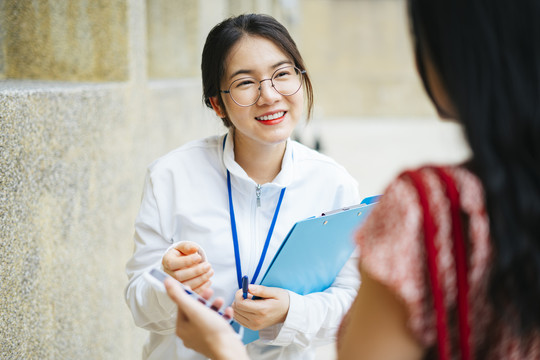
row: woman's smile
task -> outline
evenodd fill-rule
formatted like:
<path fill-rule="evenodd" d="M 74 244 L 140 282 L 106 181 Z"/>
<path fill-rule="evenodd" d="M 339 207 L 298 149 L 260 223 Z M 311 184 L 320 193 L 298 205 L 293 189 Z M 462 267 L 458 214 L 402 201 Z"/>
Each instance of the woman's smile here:
<path fill-rule="evenodd" d="M 257 120 L 261 123 L 265 125 L 274 125 L 280 123 L 284 120 L 285 114 L 288 112 L 284 111 L 278 111 L 276 112 L 270 112 L 263 115 L 255 118 Z"/>

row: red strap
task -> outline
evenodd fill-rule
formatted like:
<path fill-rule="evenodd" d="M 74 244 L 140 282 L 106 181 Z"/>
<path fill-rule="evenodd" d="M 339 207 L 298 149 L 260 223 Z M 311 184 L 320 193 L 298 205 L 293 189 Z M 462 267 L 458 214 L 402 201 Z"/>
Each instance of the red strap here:
<path fill-rule="evenodd" d="M 466 255 L 465 242 L 461 220 L 459 194 L 454 180 L 443 168 L 434 168 L 440 178 L 446 185 L 446 194 L 450 201 L 451 214 L 452 218 L 452 229 L 454 257 L 456 265 L 457 283 L 458 292 L 457 297 L 459 320 L 459 330 L 461 354 L 463 360 L 470 360 L 471 356 L 469 339 L 470 335 L 470 331 L 468 315 L 468 297 L 469 289 L 467 277 L 467 260 Z"/>
<path fill-rule="evenodd" d="M 445 185 L 447 198 L 449 199 L 452 224 L 453 251 L 456 266 L 458 319 L 459 323 L 459 340 L 462 359 L 471 360 L 470 342 L 469 344 L 470 330 L 468 316 L 468 296 L 469 290 L 467 278 L 467 261 L 464 236 L 461 220 L 459 194 L 454 180 L 447 171 L 441 168 L 433 167 L 431 168 Z M 425 246 L 427 255 L 428 267 L 436 314 L 436 320 L 439 358 L 445 360 L 450 358 L 449 340 L 446 310 L 444 304 L 443 291 L 439 283 L 436 260 L 438 251 L 434 244 L 434 239 L 438 229 L 432 218 L 425 185 L 419 172 L 406 171 L 405 175 L 409 176 L 418 192 L 420 204 L 422 208 Z"/>
<path fill-rule="evenodd" d="M 427 192 L 421 176 L 418 172 L 406 171 L 404 174 L 408 176 L 411 180 L 418 193 L 419 199 L 423 214 L 423 219 L 424 239 L 427 256 L 427 262 L 428 270 L 433 297 L 436 316 L 437 340 L 439 359 L 444 360 L 448 360 L 450 356 L 449 348 L 446 310 L 444 304 L 443 292 L 438 279 L 437 260 L 437 256 L 438 250 L 435 246 L 434 239 L 438 229 L 432 218 L 429 205 L 427 198 Z"/>

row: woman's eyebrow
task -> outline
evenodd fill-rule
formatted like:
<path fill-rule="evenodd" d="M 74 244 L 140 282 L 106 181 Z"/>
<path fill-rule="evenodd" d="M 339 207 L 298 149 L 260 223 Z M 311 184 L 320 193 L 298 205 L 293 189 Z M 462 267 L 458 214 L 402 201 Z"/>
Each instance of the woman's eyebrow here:
<path fill-rule="evenodd" d="M 237 71 L 230 75 L 229 79 L 231 79 L 238 75 L 243 74 L 250 74 L 254 71 L 245 69 L 241 69 Z"/>
<path fill-rule="evenodd" d="M 292 61 L 288 60 L 283 60 L 277 63 L 272 66 L 273 69 L 276 69 L 281 66 L 286 64 L 291 65 L 293 64 Z"/>
<path fill-rule="evenodd" d="M 253 70 L 245 69 L 240 69 L 231 74 L 229 78 L 230 79 L 231 79 L 238 75 L 242 74 L 246 74 L 250 75 L 254 72 Z M 284 60 L 280 61 L 271 66 L 270 65 L 270 69 L 276 69 L 281 66 L 286 64 L 291 65 L 293 64 L 292 61 L 288 60 Z"/>

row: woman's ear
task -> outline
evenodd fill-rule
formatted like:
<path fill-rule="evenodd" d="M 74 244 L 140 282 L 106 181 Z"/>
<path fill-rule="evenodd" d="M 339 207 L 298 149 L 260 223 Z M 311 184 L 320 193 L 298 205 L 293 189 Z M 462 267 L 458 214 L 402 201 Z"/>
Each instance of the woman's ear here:
<path fill-rule="evenodd" d="M 221 118 L 225 118 L 226 117 L 226 113 L 225 109 L 221 106 L 220 102 L 217 97 L 218 96 L 214 96 L 209 98 L 211 105 L 217 116 Z"/>
<path fill-rule="evenodd" d="M 425 82 L 427 82 L 428 93 L 441 119 L 454 120 L 458 120 L 458 115 L 456 108 L 451 99 L 446 86 L 440 73 L 431 59 L 428 54 L 424 54 L 422 58 L 424 69 Z"/>

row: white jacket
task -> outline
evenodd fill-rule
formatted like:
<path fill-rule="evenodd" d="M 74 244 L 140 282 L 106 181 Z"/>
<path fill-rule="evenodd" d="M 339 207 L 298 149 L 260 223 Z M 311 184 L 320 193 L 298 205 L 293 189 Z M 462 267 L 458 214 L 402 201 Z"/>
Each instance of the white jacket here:
<path fill-rule="evenodd" d="M 125 268 L 130 282 L 125 290 L 126 301 L 137 325 L 150 331 L 150 336 L 143 350 L 143 359 L 203 359 L 204 357 L 184 347 L 180 339 L 175 336 L 176 314 L 175 305 L 162 290 L 156 287 L 142 275 L 154 267 L 161 267 L 162 256 L 173 243 L 187 240 L 197 242 L 202 248 L 215 273 L 211 280 L 215 295 L 223 297 L 226 304 L 231 304 L 238 287 L 229 213 L 226 171 L 230 170 L 242 271 L 251 279 L 257 266 L 281 189 L 287 187 L 266 257 L 258 279 L 258 283 L 287 233 L 295 222 L 326 211 L 359 203 L 357 183 L 344 168 L 331 159 L 294 141 L 288 140 L 281 171 L 272 183 L 262 185 L 259 208 L 256 197 L 256 184 L 234 160 L 232 135 L 229 135 L 223 148 L 224 136 L 216 136 L 191 142 L 158 159 L 149 166 L 140 209 L 135 224 L 135 252 Z M 354 299 L 360 282 L 356 257 L 351 257 L 330 288 L 323 292 L 303 296 L 290 292 L 290 307 L 285 322 L 260 331 L 260 339 L 248 345 L 248 351 L 252 359 L 314 359 L 314 346 L 332 342 L 342 317 Z"/>

